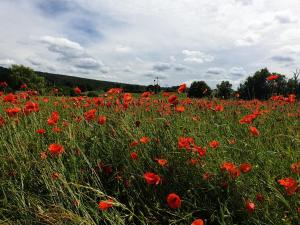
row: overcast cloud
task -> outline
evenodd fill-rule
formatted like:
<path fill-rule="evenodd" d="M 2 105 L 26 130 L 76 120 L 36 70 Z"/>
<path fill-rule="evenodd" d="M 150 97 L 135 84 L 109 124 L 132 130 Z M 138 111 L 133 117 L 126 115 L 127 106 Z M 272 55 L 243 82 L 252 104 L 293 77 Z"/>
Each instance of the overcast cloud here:
<path fill-rule="evenodd" d="M 178 85 L 183 82 L 190 82 L 194 80 L 204 80 L 212 87 L 223 80 L 228 80 L 233 83 L 235 87 L 249 75 L 266 66 L 271 71 L 285 74 L 289 77 L 300 64 L 300 20 L 299 16 L 300 7 L 299 0 L 200 0 L 73 0 L 0 0 L 0 13 L 0 65 L 7 67 L 14 63 L 23 64 L 41 71 L 129 83 L 152 84 L 155 77 L 159 77 L 161 85 Z"/>

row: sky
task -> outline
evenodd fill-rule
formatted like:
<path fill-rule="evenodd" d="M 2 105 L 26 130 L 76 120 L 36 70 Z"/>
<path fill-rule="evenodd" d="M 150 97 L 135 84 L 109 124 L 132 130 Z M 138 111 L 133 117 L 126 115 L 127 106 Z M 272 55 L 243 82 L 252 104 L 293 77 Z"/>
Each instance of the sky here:
<path fill-rule="evenodd" d="M 270 71 L 285 74 L 288 78 L 300 65 L 300 0 L 153 0 L 0 0 L 0 66 L 8 67 L 12 64 L 22 64 L 39 71 L 77 76 L 94 79 L 146 85 L 153 84 L 153 80 L 158 76 L 160 85 L 165 86 L 179 85 L 184 82 L 188 84 L 196 80 L 204 80 L 213 88 L 223 80 L 229 80 L 235 88 L 249 76 L 258 70 L 267 67 Z"/>

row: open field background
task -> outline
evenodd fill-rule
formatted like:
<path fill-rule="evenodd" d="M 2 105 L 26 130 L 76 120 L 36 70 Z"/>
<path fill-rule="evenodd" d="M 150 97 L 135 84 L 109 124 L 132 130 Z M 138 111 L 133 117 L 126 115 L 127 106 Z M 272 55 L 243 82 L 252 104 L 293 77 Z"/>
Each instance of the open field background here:
<path fill-rule="evenodd" d="M 299 103 L 293 100 L 278 97 L 268 101 L 218 100 L 191 100 L 180 94 L 178 99 L 168 94 L 152 95 L 148 93 L 141 95 L 121 94 L 115 93 L 94 98 L 82 97 L 51 97 L 33 96 L 22 92 L 16 95 L 1 94 L 0 100 L 0 222 L 4 224 L 190 224 L 197 219 L 201 219 L 207 224 L 263 224 L 267 225 L 278 224 L 294 225 L 299 224 L 299 180 L 300 142 Z M 167 196 L 173 192 L 181 199 L 167 200 Z"/>

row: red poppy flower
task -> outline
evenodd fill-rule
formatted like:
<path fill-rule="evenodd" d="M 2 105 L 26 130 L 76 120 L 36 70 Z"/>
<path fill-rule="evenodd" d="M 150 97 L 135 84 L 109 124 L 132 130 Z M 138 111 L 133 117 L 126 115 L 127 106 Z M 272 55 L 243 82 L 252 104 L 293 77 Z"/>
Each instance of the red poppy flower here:
<path fill-rule="evenodd" d="M 257 193 L 256 196 L 256 200 L 260 202 L 262 202 L 264 200 L 264 196 L 260 193 Z"/>
<path fill-rule="evenodd" d="M 130 145 L 130 147 L 134 147 L 138 145 L 140 143 L 137 141 L 133 141 Z"/>
<path fill-rule="evenodd" d="M 98 205 L 98 208 L 103 211 L 104 211 L 112 207 L 113 207 L 113 201 L 110 199 L 105 201 L 100 201 Z"/>
<path fill-rule="evenodd" d="M 80 94 L 81 93 L 81 89 L 79 87 L 75 87 L 77 88 L 74 88 L 74 92 L 77 94 Z"/>
<path fill-rule="evenodd" d="M 145 136 L 145 137 L 140 138 L 140 142 L 144 144 L 147 144 L 150 140 L 150 138 Z"/>
<path fill-rule="evenodd" d="M 193 221 L 191 225 L 204 225 L 204 221 L 201 219 L 197 219 Z"/>
<path fill-rule="evenodd" d="M 36 133 L 41 134 L 45 134 L 46 132 L 46 130 L 44 129 L 38 129 L 36 132 Z"/>
<path fill-rule="evenodd" d="M 180 112 L 181 113 L 185 111 L 185 107 L 181 105 L 177 105 L 179 106 L 176 106 L 175 110 L 176 112 Z"/>
<path fill-rule="evenodd" d="M 167 197 L 167 203 L 169 207 L 173 209 L 177 209 L 181 207 L 181 201 L 180 197 L 176 194 L 174 193 L 170 193 Z"/>
<path fill-rule="evenodd" d="M 97 109 L 92 109 L 84 113 L 84 116 L 87 121 L 89 121 L 94 120 L 96 115 Z"/>
<path fill-rule="evenodd" d="M 224 106 L 222 105 L 219 105 L 215 106 L 214 110 L 218 112 L 220 112 L 224 110 Z"/>
<path fill-rule="evenodd" d="M 16 115 L 20 112 L 21 112 L 21 109 L 17 107 L 13 108 L 9 108 L 5 110 L 9 117 L 12 117 Z"/>
<path fill-rule="evenodd" d="M 297 180 L 293 178 L 289 177 L 285 178 L 284 178 L 278 181 L 278 183 L 284 187 L 288 195 L 292 195 L 298 191 L 298 187 Z"/>
<path fill-rule="evenodd" d="M 131 102 L 133 98 L 131 94 L 129 93 L 125 93 L 123 96 L 123 100 L 126 104 L 127 103 Z"/>
<path fill-rule="evenodd" d="M 187 87 L 185 83 L 184 83 L 180 85 L 178 89 L 178 93 L 183 93 L 184 91 L 184 89 L 185 91 Z"/>
<path fill-rule="evenodd" d="M 181 149 L 186 148 L 184 149 L 190 150 L 191 148 L 195 143 L 194 139 L 190 137 L 179 137 L 178 142 L 178 148 Z"/>
<path fill-rule="evenodd" d="M 59 178 L 60 174 L 58 172 L 54 172 L 51 174 L 51 178 L 54 180 L 57 180 Z"/>
<path fill-rule="evenodd" d="M 206 147 L 203 147 L 203 148 L 199 146 L 195 146 L 193 149 L 194 151 L 195 149 L 196 153 L 197 151 L 200 157 L 205 157 L 207 151 Z"/>
<path fill-rule="evenodd" d="M 61 155 L 64 151 L 64 147 L 58 144 L 57 144 L 53 143 L 55 144 L 50 144 L 48 148 L 48 149 L 52 155 Z"/>
<path fill-rule="evenodd" d="M 250 200 L 249 199 L 246 203 L 246 208 L 249 213 L 253 213 L 255 209 L 255 204 Z"/>
<path fill-rule="evenodd" d="M 135 152 L 131 152 L 130 156 L 132 160 L 136 160 L 138 158 L 138 154 Z"/>
<path fill-rule="evenodd" d="M 146 98 L 148 98 L 151 94 L 151 92 L 145 92 L 143 93 L 142 93 L 141 97 Z"/>
<path fill-rule="evenodd" d="M 27 84 L 22 84 L 20 87 L 20 89 L 26 89 L 27 88 Z"/>
<path fill-rule="evenodd" d="M 156 159 L 157 163 L 162 166 L 164 166 L 169 162 L 165 159 Z"/>
<path fill-rule="evenodd" d="M 280 77 L 278 75 L 274 74 L 267 77 L 268 82 L 269 81 L 272 81 L 277 79 Z"/>
<path fill-rule="evenodd" d="M 178 104 L 178 97 L 175 95 L 171 95 L 170 97 L 169 95 L 168 102 L 171 104 Z"/>
<path fill-rule="evenodd" d="M 98 124 L 102 125 L 106 123 L 106 116 L 99 116 L 98 119 Z"/>
<path fill-rule="evenodd" d="M 218 141 L 214 140 L 210 142 L 209 145 L 210 147 L 214 149 L 218 148 L 220 144 L 219 143 Z"/>
<path fill-rule="evenodd" d="M 259 136 L 260 134 L 259 130 L 255 127 L 251 126 L 249 128 L 250 133 L 255 136 Z"/>
<path fill-rule="evenodd" d="M 221 170 L 224 171 L 224 170 L 228 171 L 236 167 L 233 163 L 229 162 L 226 162 L 221 165 Z"/>
<path fill-rule="evenodd" d="M 293 163 L 291 166 L 291 170 L 293 173 L 300 174 L 300 162 L 295 162 L 297 163 Z"/>
<path fill-rule="evenodd" d="M 240 169 L 242 173 L 247 173 L 251 171 L 252 169 L 252 165 L 249 163 L 244 163 L 240 165 Z"/>
<path fill-rule="evenodd" d="M 156 174 L 151 172 L 147 172 L 144 174 L 144 178 L 148 184 L 152 184 L 157 185 L 160 183 L 161 183 L 161 178 Z"/>

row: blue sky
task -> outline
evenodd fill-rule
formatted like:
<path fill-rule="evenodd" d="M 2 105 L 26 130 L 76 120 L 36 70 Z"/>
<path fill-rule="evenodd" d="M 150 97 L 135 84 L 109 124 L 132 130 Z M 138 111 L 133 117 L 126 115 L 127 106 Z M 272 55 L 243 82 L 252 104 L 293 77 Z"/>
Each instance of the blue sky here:
<path fill-rule="evenodd" d="M 8 67 L 13 63 L 22 64 L 29 66 L 37 70 L 91 78 L 96 79 L 149 85 L 153 82 L 154 77 L 159 77 L 161 84 L 165 86 L 178 85 L 184 82 L 190 83 L 194 80 L 204 80 L 212 87 L 223 80 L 228 80 L 236 87 L 249 75 L 262 68 L 268 67 L 270 71 L 283 73 L 290 77 L 295 69 L 299 67 L 300 57 L 300 25 L 299 13 L 300 9 L 299 0 L 162 0 L 24 0 L 0 0 L 0 23 L 1 27 L 0 40 L 0 65 Z"/>

